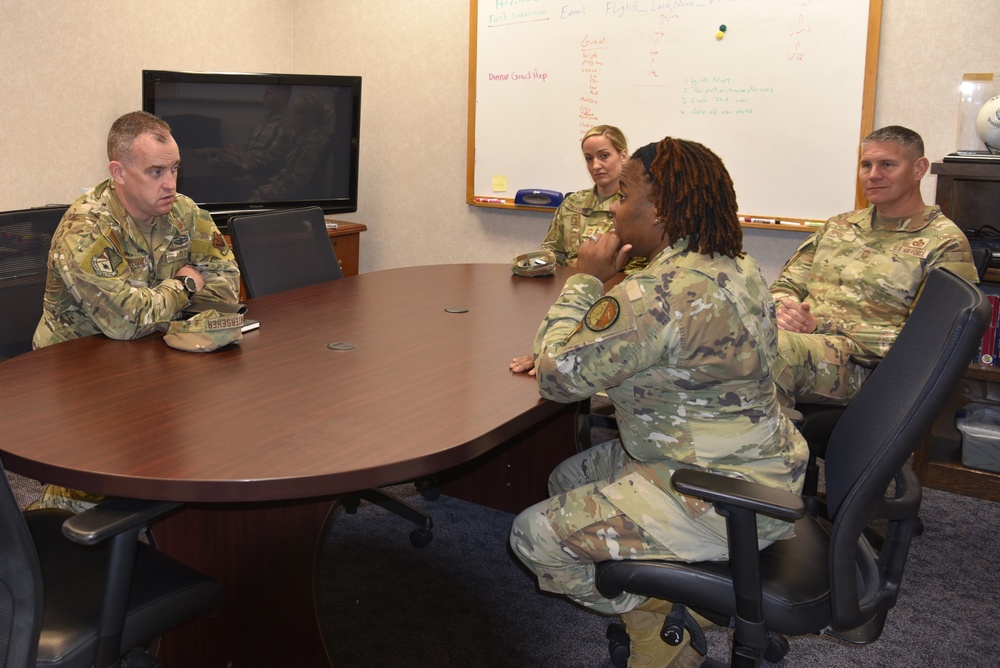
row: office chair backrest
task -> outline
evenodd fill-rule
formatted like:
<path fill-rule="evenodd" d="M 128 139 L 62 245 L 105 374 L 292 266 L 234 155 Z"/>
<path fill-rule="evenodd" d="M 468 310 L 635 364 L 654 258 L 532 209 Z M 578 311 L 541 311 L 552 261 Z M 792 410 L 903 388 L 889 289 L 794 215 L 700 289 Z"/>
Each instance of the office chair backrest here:
<path fill-rule="evenodd" d="M 989 267 L 992 256 L 992 252 L 989 248 L 981 247 L 971 248 L 973 261 L 980 281 L 982 281 Z"/>
<path fill-rule="evenodd" d="M 342 278 L 342 272 L 327 231 L 322 210 L 318 206 L 231 217 L 228 224 L 234 250 L 248 297 L 257 297 Z"/>
<path fill-rule="evenodd" d="M 0 666 L 33 666 L 36 660 L 38 639 L 41 631 L 43 604 L 41 568 L 32 539 L 9 484 L 4 466 L 0 462 Z"/>
<path fill-rule="evenodd" d="M 31 350 L 31 340 L 41 317 L 47 269 L 47 260 L 53 234 L 68 206 L 53 206 L 42 208 L 0 212 L 0 358 L 9 358 Z"/>
<path fill-rule="evenodd" d="M 886 489 L 904 466 L 959 383 L 992 314 L 987 301 L 977 287 L 941 268 L 930 271 L 922 294 L 893 345 L 844 412 L 830 438 L 825 459 L 826 491 L 829 513 L 832 520 L 830 568 L 833 588 L 833 620 L 842 628 L 855 628 L 894 604 L 919 505 L 919 484 L 914 481 L 915 505 L 896 523 L 886 508 Z M 867 544 L 861 533 L 876 519 L 890 519 L 880 555 L 876 549 L 865 573 L 863 553 Z M 902 480 L 897 477 L 897 495 Z"/>

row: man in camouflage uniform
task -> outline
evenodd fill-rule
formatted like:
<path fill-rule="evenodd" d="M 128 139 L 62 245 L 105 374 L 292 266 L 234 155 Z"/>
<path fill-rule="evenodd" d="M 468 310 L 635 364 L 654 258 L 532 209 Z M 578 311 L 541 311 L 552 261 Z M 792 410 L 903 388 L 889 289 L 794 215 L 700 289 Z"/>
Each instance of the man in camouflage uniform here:
<path fill-rule="evenodd" d="M 165 122 L 145 112 L 132 112 L 115 121 L 108 139 L 111 178 L 88 191 L 70 206 L 53 237 L 49 258 L 43 314 L 32 340 L 36 348 L 100 332 L 113 339 L 135 339 L 156 331 L 159 325 L 178 318 L 196 294 L 199 301 L 235 303 L 239 300 L 239 270 L 230 248 L 207 212 L 175 190 L 180 154 Z"/>
<path fill-rule="evenodd" d="M 165 328 L 168 322 L 179 318 L 196 294 L 200 301 L 237 303 L 239 295 L 239 270 L 227 243 L 209 216 L 190 199 L 176 192 L 176 181 L 180 160 L 178 148 L 166 123 L 146 112 L 132 112 L 116 120 L 108 134 L 109 178 L 72 203 L 54 234 L 49 257 L 43 313 L 32 340 L 36 349 L 79 337 L 102 333 L 113 339 L 135 339 Z M 62 507 L 78 513 L 100 499 L 76 490 L 46 485 L 42 500 L 32 507 Z"/>
<path fill-rule="evenodd" d="M 240 150 L 230 146 L 228 150 L 240 168 L 248 172 L 254 185 L 262 183 L 279 171 L 295 144 L 295 133 L 289 110 L 289 102 L 291 95 L 291 86 L 278 84 L 266 86 L 262 102 L 267 111 L 265 117 L 259 120 L 251 129 L 248 139 Z"/>
<path fill-rule="evenodd" d="M 690 561 L 728 558 L 725 521 L 711 505 L 679 494 L 670 485 L 670 476 L 681 467 L 705 469 L 799 493 L 807 455 L 805 442 L 779 409 L 770 370 L 775 358 L 777 332 L 773 302 L 756 262 L 742 253 L 733 187 L 718 158 L 701 145 L 668 138 L 634 153 L 622 174 L 622 202 L 616 206 L 615 229 L 581 247 L 577 276 L 571 276 L 537 332 L 534 350 L 540 395 L 562 403 L 582 400 L 603 389 L 614 403 L 621 437 L 582 452 L 559 465 L 549 478 L 550 498 L 523 511 L 515 520 L 510 539 L 515 554 L 537 575 L 540 589 L 561 594 L 602 613 L 622 613 L 631 637 L 630 666 L 679 666 L 684 649 L 669 648 L 658 638 L 664 603 L 627 593 L 607 600 L 594 587 L 594 563 L 605 560 L 655 558 Z M 651 201 L 650 191 L 690 193 L 703 187 L 702 200 L 709 199 L 736 239 L 728 249 L 713 248 L 713 258 L 682 233 L 712 223 L 692 218 L 671 226 L 678 214 Z M 712 173 L 725 174 L 727 197 L 716 197 L 685 164 L 686 153 L 714 157 Z M 650 264 L 603 294 L 604 286 L 629 251 L 651 258 Z M 757 526 L 764 543 L 790 536 L 792 525 L 763 517 Z"/>
<path fill-rule="evenodd" d="M 193 149 L 194 158 L 206 161 L 212 172 L 232 176 L 228 185 L 216 183 L 214 196 L 218 201 L 238 201 L 258 197 L 254 191 L 275 176 L 281 169 L 296 145 L 297 137 L 289 105 L 292 89 L 291 85 L 272 84 L 265 86 L 262 101 L 265 112 L 251 127 L 245 142 L 239 146 L 231 144 Z"/>
<path fill-rule="evenodd" d="M 929 168 L 920 136 L 908 128 L 890 126 L 869 134 L 863 141 L 858 180 L 871 207 L 833 217 L 795 252 L 771 287 L 778 309 L 779 359 L 774 371 L 784 405 L 793 405 L 796 399 L 804 402 L 845 404 L 855 395 L 870 371 L 849 361 L 852 354 L 883 356 L 893 343 L 914 304 L 931 268 L 944 267 L 974 283 L 979 282 L 966 236 L 937 206 L 925 206 L 920 191 L 920 181 Z"/>

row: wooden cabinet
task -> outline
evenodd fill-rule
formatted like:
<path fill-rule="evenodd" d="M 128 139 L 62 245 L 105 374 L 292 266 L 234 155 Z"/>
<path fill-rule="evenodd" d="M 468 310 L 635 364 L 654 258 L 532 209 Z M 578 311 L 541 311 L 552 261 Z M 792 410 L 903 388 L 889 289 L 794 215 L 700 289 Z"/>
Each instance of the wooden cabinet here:
<path fill-rule="evenodd" d="M 353 276 L 359 274 L 359 261 L 360 233 L 367 230 L 366 225 L 338 220 L 332 217 L 327 217 L 328 222 L 337 224 L 337 228 L 328 230 L 329 235 L 342 269 L 344 276 Z"/>
<path fill-rule="evenodd" d="M 943 212 L 961 228 L 978 228 L 985 224 L 990 224 L 1000 228 L 1000 163 L 942 163 L 933 163 L 930 172 L 937 175 L 936 203 L 941 206 Z"/>
<path fill-rule="evenodd" d="M 1000 368 L 974 365 L 969 368 L 952 398 L 934 421 L 930 433 L 914 456 L 914 469 L 924 486 L 1000 502 L 1000 474 L 968 468 L 961 463 L 961 435 L 955 425 L 955 414 L 964 406 L 970 403 L 1000 404 Z"/>
<path fill-rule="evenodd" d="M 966 373 L 956 393 L 934 421 L 930 433 L 914 456 L 914 469 L 925 486 L 996 501 L 1000 501 L 1000 474 L 966 468 L 961 461 L 961 436 L 955 425 L 955 413 L 968 403 L 1000 404 L 1000 367 L 972 365 Z M 934 163 L 930 171 L 937 175 L 937 201 L 944 213 L 960 227 L 977 229 L 986 223 L 1000 228 L 1000 164 L 966 163 Z M 997 288 L 993 283 L 1000 283 L 1000 271 L 990 268 L 984 282 L 985 289 Z"/>

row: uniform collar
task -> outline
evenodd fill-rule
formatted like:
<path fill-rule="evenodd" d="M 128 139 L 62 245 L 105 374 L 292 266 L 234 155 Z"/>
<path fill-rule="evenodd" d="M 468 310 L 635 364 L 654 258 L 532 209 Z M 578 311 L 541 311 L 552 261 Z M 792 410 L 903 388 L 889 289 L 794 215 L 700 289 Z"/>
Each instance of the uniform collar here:
<path fill-rule="evenodd" d="M 142 240 L 142 245 L 150 244 L 152 230 L 161 225 L 167 225 L 170 229 L 165 232 L 165 240 L 170 241 L 175 231 L 175 226 L 172 221 L 171 213 L 154 217 L 149 226 L 142 226 L 130 216 L 118 196 L 113 184 L 113 181 L 109 179 L 95 188 L 94 196 L 107 211 L 118 225 L 119 231 L 131 237 L 137 241 Z"/>
<path fill-rule="evenodd" d="M 669 245 L 659 252 L 655 257 L 650 259 L 648 266 L 658 265 L 664 263 L 671 258 L 688 251 L 687 244 L 687 238 L 684 237 Z"/>
<path fill-rule="evenodd" d="M 924 229 L 935 219 L 943 214 L 939 205 L 928 205 L 922 212 L 908 217 L 887 219 L 890 223 L 894 221 L 895 225 L 880 226 L 878 231 L 903 232 L 915 232 Z M 856 211 L 851 217 L 851 222 L 868 232 L 874 231 L 875 207 L 871 206 L 866 209 Z"/>

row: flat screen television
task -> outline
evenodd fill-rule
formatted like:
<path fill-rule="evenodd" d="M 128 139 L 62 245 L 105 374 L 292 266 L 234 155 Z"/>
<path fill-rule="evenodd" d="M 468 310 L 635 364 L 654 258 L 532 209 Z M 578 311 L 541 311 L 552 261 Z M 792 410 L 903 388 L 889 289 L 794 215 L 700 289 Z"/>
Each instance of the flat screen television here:
<path fill-rule="evenodd" d="M 142 70 L 143 109 L 167 121 L 182 155 L 177 189 L 210 212 L 221 228 L 233 214 L 317 205 L 328 215 L 357 211 L 358 194 L 361 76 L 198 72 Z"/>

